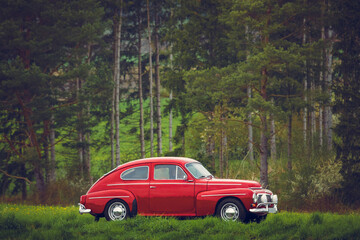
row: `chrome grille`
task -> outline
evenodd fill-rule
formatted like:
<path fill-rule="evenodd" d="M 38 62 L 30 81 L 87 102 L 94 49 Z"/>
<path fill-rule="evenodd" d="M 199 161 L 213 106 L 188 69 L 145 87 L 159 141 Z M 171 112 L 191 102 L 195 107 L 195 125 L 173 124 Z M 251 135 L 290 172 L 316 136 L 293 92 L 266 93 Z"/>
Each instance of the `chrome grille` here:
<path fill-rule="evenodd" d="M 272 202 L 271 195 L 267 194 L 265 194 L 267 199 L 267 202 Z M 261 198 L 263 194 L 258 194 L 257 197 L 258 195 L 257 203 L 262 203 Z"/>

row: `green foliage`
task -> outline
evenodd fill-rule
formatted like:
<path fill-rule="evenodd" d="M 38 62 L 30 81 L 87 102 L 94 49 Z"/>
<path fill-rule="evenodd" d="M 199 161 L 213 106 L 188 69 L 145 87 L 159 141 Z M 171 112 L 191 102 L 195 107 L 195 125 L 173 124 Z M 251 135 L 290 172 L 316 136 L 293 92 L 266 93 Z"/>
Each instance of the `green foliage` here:
<path fill-rule="evenodd" d="M 338 32 L 339 43 L 335 45 L 336 52 L 335 53 L 341 62 L 337 66 L 336 70 L 337 78 L 334 85 L 334 89 L 336 100 L 334 108 L 335 112 L 339 114 L 338 125 L 335 127 L 335 131 L 339 137 L 336 146 L 337 159 L 342 162 L 342 174 L 344 178 L 343 187 L 343 191 L 344 197 L 347 202 L 359 202 L 360 194 L 357 189 L 357 185 L 360 180 L 360 131 L 359 127 L 360 107 L 359 103 L 360 101 L 359 95 L 360 87 L 360 59 L 359 55 L 360 51 L 360 45 L 358 41 L 360 35 L 356 28 L 360 26 L 360 21 L 352 14 L 360 10 L 360 5 L 358 2 L 346 1 L 338 2 L 334 1 L 334 10 L 337 14 L 337 21 L 334 29 Z"/>
<path fill-rule="evenodd" d="M 245 224 L 237 222 L 225 222 L 217 218 L 211 217 L 196 219 L 179 220 L 174 218 L 152 217 L 145 217 L 139 216 L 120 222 L 107 222 L 103 219 L 96 223 L 91 215 L 79 215 L 76 207 L 56 207 L 13 205 L 0 204 L 0 233 L 3 239 L 171 239 L 175 238 L 198 239 L 357 239 L 360 227 L 360 214 L 353 214 L 341 215 L 325 213 L 315 213 L 311 214 L 283 212 L 275 215 L 269 215 L 266 220 L 259 224 L 255 223 Z"/>

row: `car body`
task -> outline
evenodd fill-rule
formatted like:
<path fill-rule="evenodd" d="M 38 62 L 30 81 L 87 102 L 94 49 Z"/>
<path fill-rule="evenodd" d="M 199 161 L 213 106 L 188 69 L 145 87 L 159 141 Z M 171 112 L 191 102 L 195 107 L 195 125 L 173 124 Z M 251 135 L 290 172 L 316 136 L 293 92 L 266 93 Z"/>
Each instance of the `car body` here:
<path fill-rule="evenodd" d="M 199 216 L 216 215 L 225 220 L 239 220 L 245 222 L 253 219 L 258 221 L 265 218 L 267 213 L 277 213 L 277 196 L 267 189 L 263 189 L 259 183 L 255 181 L 220 179 L 214 178 L 203 166 L 200 162 L 189 158 L 175 157 L 160 157 L 132 161 L 121 165 L 103 176 L 93 184 L 86 194 L 80 197 L 79 210 L 80 214 L 89 213 L 98 219 L 103 216 L 108 220 L 121 220 L 138 214 L 146 216 Z"/>

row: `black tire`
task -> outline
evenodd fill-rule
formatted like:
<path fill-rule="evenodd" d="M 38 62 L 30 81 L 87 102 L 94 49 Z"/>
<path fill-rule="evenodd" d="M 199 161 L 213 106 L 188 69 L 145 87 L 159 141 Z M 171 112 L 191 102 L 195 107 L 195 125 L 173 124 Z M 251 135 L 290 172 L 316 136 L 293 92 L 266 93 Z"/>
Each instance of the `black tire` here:
<path fill-rule="evenodd" d="M 218 204 L 218 206 L 216 212 L 216 216 L 220 217 L 222 220 L 227 221 L 236 221 L 247 222 L 247 213 L 240 200 L 233 198 L 228 198 L 223 200 Z"/>
<path fill-rule="evenodd" d="M 130 216 L 130 211 L 128 206 L 127 203 L 120 199 L 115 199 L 110 201 L 109 201 L 106 206 L 104 211 L 104 215 L 107 221 L 120 221 L 125 219 Z"/>

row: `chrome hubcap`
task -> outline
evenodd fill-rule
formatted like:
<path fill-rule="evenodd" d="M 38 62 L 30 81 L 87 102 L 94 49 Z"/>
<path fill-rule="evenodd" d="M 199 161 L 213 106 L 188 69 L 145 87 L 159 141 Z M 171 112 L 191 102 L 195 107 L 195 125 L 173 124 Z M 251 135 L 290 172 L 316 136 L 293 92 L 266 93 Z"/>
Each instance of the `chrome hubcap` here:
<path fill-rule="evenodd" d="M 108 214 L 111 220 L 123 220 L 126 216 L 126 208 L 124 204 L 120 202 L 115 202 L 111 204 L 108 209 Z"/>
<path fill-rule="evenodd" d="M 221 218 L 226 221 L 236 221 L 238 219 L 239 215 L 239 210 L 235 203 L 226 203 L 221 209 Z"/>

